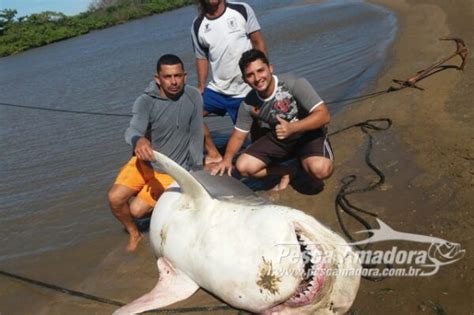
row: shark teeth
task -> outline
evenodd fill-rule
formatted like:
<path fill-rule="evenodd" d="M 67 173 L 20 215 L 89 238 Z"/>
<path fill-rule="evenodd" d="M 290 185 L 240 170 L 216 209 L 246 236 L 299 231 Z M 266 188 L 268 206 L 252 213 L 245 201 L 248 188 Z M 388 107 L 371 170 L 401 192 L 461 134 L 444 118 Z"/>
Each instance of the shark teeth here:
<path fill-rule="evenodd" d="M 303 273 L 304 277 L 293 296 L 284 303 L 287 305 L 293 307 L 303 306 L 313 301 L 322 288 L 324 283 L 324 275 L 325 263 L 318 258 L 322 257 L 323 251 L 318 245 L 313 243 L 306 236 L 297 231 L 296 235 L 299 243 L 302 256 L 303 265 Z"/>

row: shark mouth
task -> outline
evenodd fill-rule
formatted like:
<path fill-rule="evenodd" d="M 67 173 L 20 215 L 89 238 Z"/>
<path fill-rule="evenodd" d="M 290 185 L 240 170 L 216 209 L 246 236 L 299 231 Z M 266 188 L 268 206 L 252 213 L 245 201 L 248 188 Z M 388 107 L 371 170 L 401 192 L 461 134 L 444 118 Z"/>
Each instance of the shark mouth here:
<path fill-rule="evenodd" d="M 324 273 L 326 265 L 324 259 L 324 252 L 321 247 L 313 242 L 300 231 L 296 230 L 296 236 L 299 243 L 301 254 L 303 267 L 302 272 L 303 279 L 296 290 L 295 294 L 283 304 L 290 307 L 298 307 L 307 305 L 314 301 L 323 287 L 325 280 L 325 275 Z"/>

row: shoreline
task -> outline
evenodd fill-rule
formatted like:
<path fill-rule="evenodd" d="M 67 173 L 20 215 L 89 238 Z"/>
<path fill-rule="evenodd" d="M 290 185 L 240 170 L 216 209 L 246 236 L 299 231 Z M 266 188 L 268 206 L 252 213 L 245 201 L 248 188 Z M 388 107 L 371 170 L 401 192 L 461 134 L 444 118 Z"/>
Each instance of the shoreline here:
<path fill-rule="evenodd" d="M 407 313 L 468 314 L 474 309 L 474 303 L 463 298 L 474 294 L 472 287 L 474 280 L 470 272 L 474 264 L 471 252 L 474 246 L 470 236 L 474 223 L 470 214 L 474 201 L 472 196 L 473 180 L 473 134 L 472 87 L 474 82 L 473 59 L 470 54 L 464 71 L 447 69 L 418 82 L 423 91 L 412 88 L 408 88 L 354 104 L 334 119 L 333 127 L 338 128 L 369 119 L 384 117 L 390 118 L 394 124 L 388 131 L 372 133 L 375 139 L 372 160 L 386 174 L 386 182 L 378 190 L 352 196 L 350 200 L 365 209 L 376 212 L 382 220 L 398 231 L 434 236 L 460 243 L 466 254 L 463 259 L 451 265 L 442 267 L 436 275 L 424 278 L 389 278 L 379 282 L 362 281 L 353 309 L 362 314 L 390 314 Z M 397 14 L 399 33 L 390 51 L 388 65 L 376 81 L 372 91 L 381 91 L 393 85 L 392 79 L 405 80 L 438 61 L 452 54 L 456 44 L 437 40 L 441 37 L 459 37 L 464 39 L 467 45 L 474 43 L 474 38 L 468 26 L 474 15 L 474 3 L 466 1 L 457 1 L 455 5 L 438 0 L 416 1 L 370 0 L 369 2 L 386 7 Z M 335 147 L 347 146 L 337 158 L 342 157 L 343 161 L 337 161 L 339 174 L 357 174 L 362 181 L 372 181 L 375 175 L 367 169 L 361 156 L 367 142 L 359 131 L 351 130 L 341 137 L 346 137 L 345 143 L 336 138 Z M 460 58 L 456 57 L 446 63 L 450 65 L 460 65 Z M 330 185 L 332 190 L 337 189 L 340 184 L 333 178 Z M 356 232 L 361 226 L 351 229 Z M 337 225 L 333 229 L 340 231 Z"/>
<path fill-rule="evenodd" d="M 423 80 L 418 84 L 426 90 L 406 89 L 353 104 L 335 116 L 330 129 L 334 130 L 372 118 L 389 117 L 394 124 L 387 132 L 376 133 L 373 156 L 374 163 L 386 174 L 386 184 L 380 189 L 351 197 L 355 204 L 378 213 L 381 219 L 397 230 L 440 237 L 460 243 L 468 254 L 459 262 L 442 268 L 437 275 L 427 278 L 390 278 L 380 282 L 363 281 L 352 309 L 361 314 L 384 314 L 417 313 L 433 314 L 436 305 L 449 314 L 468 314 L 474 309 L 474 303 L 464 297 L 474 295 L 472 271 L 474 264 L 470 251 L 474 248 L 473 241 L 469 240 L 474 223 L 470 215 L 474 201 L 471 193 L 473 186 L 473 145 L 472 88 L 474 80 L 472 56 L 468 56 L 468 62 L 464 72 L 448 69 Z M 6 267 L 20 274 L 98 296 L 125 302 L 129 302 L 154 286 L 157 278 L 155 263 L 151 257 L 148 238 L 141 244 L 135 255 L 126 254 L 123 249 L 126 239 L 122 230 L 118 229 L 111 236 L 40 256 L 7 261 Z M 406 79 L 417 71 L 452 53 L 454 44 L 439 42 L 436 38 L 455 34 L 465 39 L 468 45 L 474 43 L 470 28 L 474 10 L 474 4 L 463 0 L 457 9 L 441 0 L 404 1 L 388 0 L 370 0 L 375 4 L 381 5 L 397 13 L 399 32 L 389 51 L 389 61 L 368 92 L 386 89 L 393 79 Z M 326 183 L 325 191 L 315 196 L 303 196 L 290 189 L 280 194 L 277 202 L 299 208 L 312 215 L 335 231 L 341 233 L 334 211 L 334 200 L 342 177 L 355 172 L 362 181 L 370 182 L 374 177 L 363 162 L 366 139 L 360 131 L 352 129 L 331 139 L 336 151 L 336 172 Z M 12 280 L 6 279 L 0 287 L 0 299 L 7 302 L 0 306 L 0 313 L 27 313 L 32 312 L 48 314 L 83 313 L 110 314 L 116 307 L 75 298 Z M 218 305 L 222 303 L 201 290 L 191 298 L 167 308 Z M 236 310 L 213 312 L 219 314 L 236 314 Z M 456 58 L 449 64 L 459 64 Z M 359 226 L 352 226 L 354 231 L 360 230 Z"/>

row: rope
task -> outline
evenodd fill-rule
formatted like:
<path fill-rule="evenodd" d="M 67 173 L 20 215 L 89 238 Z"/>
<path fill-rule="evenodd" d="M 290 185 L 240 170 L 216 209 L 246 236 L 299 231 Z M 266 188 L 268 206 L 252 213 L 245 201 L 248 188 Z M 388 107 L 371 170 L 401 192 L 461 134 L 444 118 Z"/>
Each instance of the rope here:
<path fill-rule="evenodd" d="M 401 85 L 400 87 L 396 87 L 390 86 L 388 89 L 366 94 L 348 98 L 344 99 L 334 100 L 326 102 L 327 105 L 336 104 L 350 101 L 352 101 L 347 104 L 351 104 L 353 103 L 362 101 L 371 98 L 375 97 L 392 92 L 398 91 L 404 88 L 409 87 Z"/>
<path fill-rule="evenodd" d="M 330 135 L 335 135 L 352 128 L 359 128 L 368 138 L 368 142 L 365 154 L 365 162 L 373 172 L 377 175 L 378 179 L 363 188 L 353 189 L 350 188 L 357 179 L 357 175 L 349 175 L 344 177 L 341 181 L 342 185 L 336 196 L 335 203 L 335 209 L 338 222 L 343 232 L 352 242 L 356 241 L 351 234 L 343 220 L 342 216 L 343 212 L 353 218 L 368 230 L 372 229 L 372 226 L 358 213 L 362 213 L 377 218 L 377 214 L 353 205 L 347 198 L 348 195 L 370 191 L 375 189 L 384 183 L 385 177 L 384 173 L 371 161 L 371 154 L 373 147 L 373 137 L 371 131 L 375 132 L 388 130 L 392 126 L 392 122 L 389 118 L 370 119 L 369 120 L 348 126 L 331 133 Z M 386 277 L 376 277 L 364 276 L 365 279 L 373 281 L 381 281 Z M 361 250 L 367 249 L 369 244 L 364 247 L 355 244 L 355 247 Z M 363 265 L 364 268 L 369 269 L 377 268 L 377 266 L 369 265 Z M 386 265 L 387 269 L 393 266 Z"/>
<path fill-rule="evenodd" d="M 385 176 L 383 173 L 371 160 L 371 154 L 373 147 L 373 137 L 369 130 L 382 131 L 389 129 L 392 125 L 392 121 L 387 118 L 381 118 L 379 119 L 373 119 L 363 122 L 351 125 L 331 133 L 330 136 L 335 135 L 344 131 L 357 127 L 368 136 L 368 143 L 365 154 L 365 161 L 371 170 L 372 169 L 378 178 L 376 181 L 363 188 L 355 189 L 349 189 L 352 184 L 356 181 L 357 177 L 356 175 L 350 175 L 346 176 L 341 180 L 342 186 L 337 194 L 335 202 L 336 206 L 336 212 L 340 226 L 344 233 L 351 241 L 355 241 L 341 218 L 341 210 L 352 216 L 367 229 L 372 229 L 371 225 L 356 213 L 360 212 L 374 217 L 378 217 L 375 213 L 362 209 L 353 205 L 348 201 L 347 196 L 352 194 L 365 192 L 373 190 L 385 182 Z M 385 123 L 387 126 L 377 126 L 377 123 Z"/>
<path fill-rule="evenodd" d="M 45 288 L 68 295 L 78 297 L 85 299 L 90 300 L 101 303 L 120 307 L 125 305 L 125 303 L 120 302 L 106 298 L 96 296 L 73 290 L 40 281 L 0 270 L 0 275 L 22 281 L 31 284 Z M 178 313 L 203 312 L 209 312 L 227 310 L 231 310 L 232 308 L 226 305 L 217 305 L 219 306 L 196 307 L 181 308 L 171 309 L 162 309 L 154 311 L 149 311 L 145 313 L 154 312 L 152 313 L 167 314 Z"/>
<path fill-rule="evenodd" d="M 78 114 L 83 114 L 101 116 L 127 117 L 132 117 L 132 115 L 130 114 L 119 114 L 111 113 L 95 112 L 85 111 L 67 110 L 61 109 L 49 108 L 34 106 L 20 105 L 16 104 L 6 103 L 0 102 L 0 106 L 13 107 L 25 109 L 38 110 L 57 112 L 65 113 Z"/>
<path fill-rule="evenodd" d="M 132 117 L 132 115 L 130 114 L 110 113 L 86 111 L 70 110 L 37 106 L 24 105 L 8 103 L 4 102 L 0 102 L 0 106 L 17 108 L 33 110 L 37 110 L 55 112 L 70 114 L 76 114 L 93 115 L 100 116 L 123 117 Z M 387 89 L 371 93 L 349 98 L 344 99 L 334 100 L 326 102 L 327 105 L 341 103 L 351 101 L 347 104 L 349 104 L 361 101 L 384 94 L 400 90 L 410 86 L 404 85 L 400 83 L 402 81 L 398 82 L 401 86 L 397 87 L 392 86 Z M 219 115 L 213 113 L 209 113 L 206 117 L 215 117 Z"/>
<path fill-rule="evenodd" d="M 130 114 L 108 113 L 101 112 L 81 111 L 50 108 L 36 106 L 32 106 L 15 104 L 0 102 L 0 106 L 20 108 L 23 109 L 37 110 L 57 112 L 75 114 L 83 114 L 101 116 L 125 117 L 131 117 L 134 115 Z M 213 113 L 209 113 L 206 117 L 218 117 L 219 115 Z"/>
<path fill-rule="evenodd" d="M 117 306 L 121 306 L 125 305 L 124 303 L 105 298 L 99 297 L 81 292 L 72 290 L 62 287 L 40 281 L 18 275 L 0 270 L 0 274 L 4 276 L 12 278 L 28 283 L 53 290 L 59 292 L 69 295 L 78 297 L 98 302 Z"/>

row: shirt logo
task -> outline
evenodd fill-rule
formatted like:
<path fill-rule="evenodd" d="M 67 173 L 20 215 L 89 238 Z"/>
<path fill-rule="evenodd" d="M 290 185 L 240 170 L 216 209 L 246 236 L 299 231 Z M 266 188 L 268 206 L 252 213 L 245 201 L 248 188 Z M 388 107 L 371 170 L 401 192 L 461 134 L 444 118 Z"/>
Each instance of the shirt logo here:
<path fill-rule="evenodd" d="M 277 116 L 289 122 L 293 122 L 298 120 L 298 109 L 295 98 L 286 87 L 279 81 L 278 87 L 276 93 L 274 97 L 270 102 L 271 107 L 269 113 L 269 121 L 272 126 L 278 124 Z"/>
<path fill-rule="evenodd" d="M 229 29 L 233 31 L 237 29 L 237 22 L 235 17 L 234 17 L 227 19 L 227 24 Z"/>
<path fill-rule="evenodd" d="M 211 31 L 210 24 L 208 23 L 206 24 L 205 25 L 204 33 L 206 33 L 210 31 Z"/>

